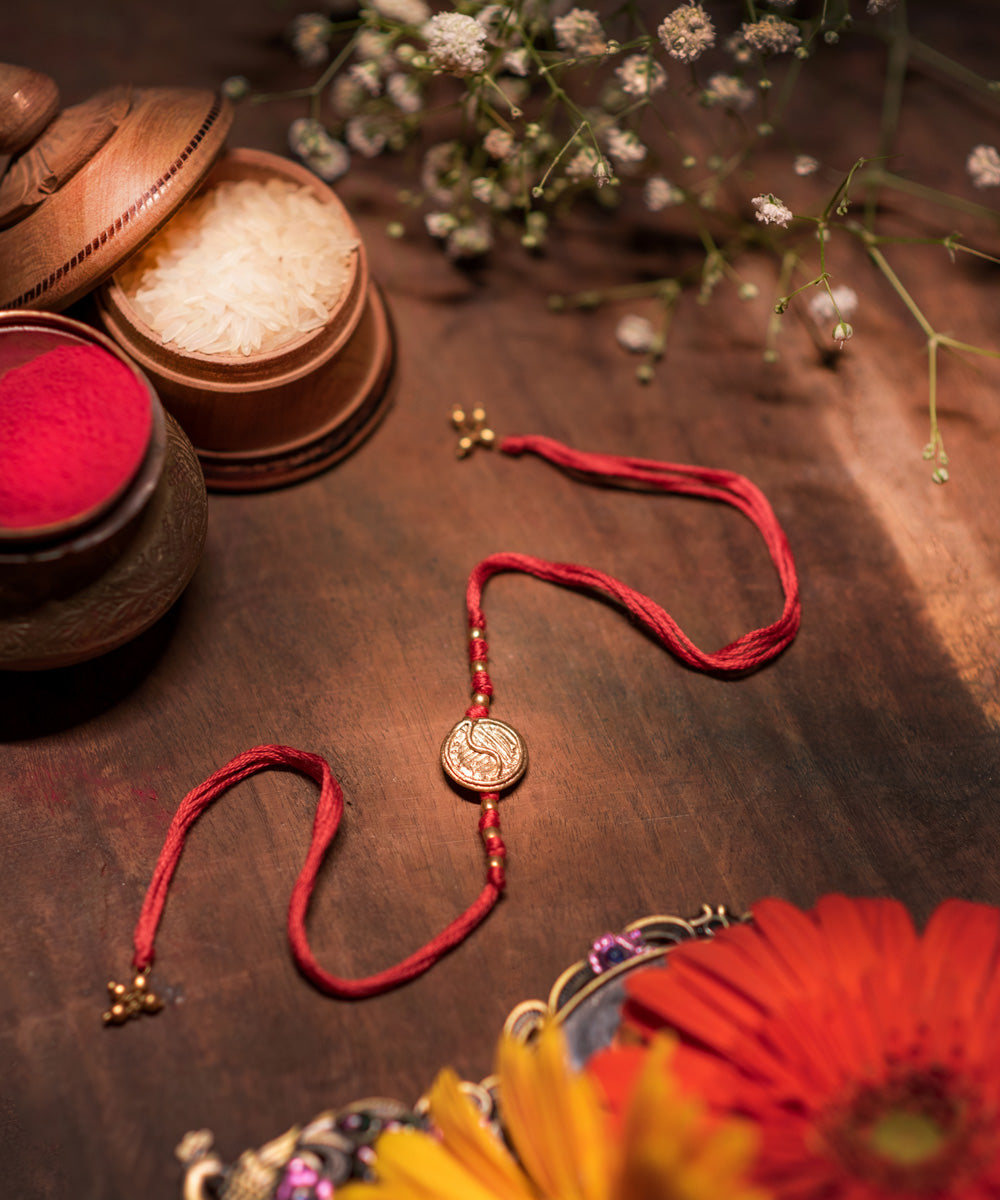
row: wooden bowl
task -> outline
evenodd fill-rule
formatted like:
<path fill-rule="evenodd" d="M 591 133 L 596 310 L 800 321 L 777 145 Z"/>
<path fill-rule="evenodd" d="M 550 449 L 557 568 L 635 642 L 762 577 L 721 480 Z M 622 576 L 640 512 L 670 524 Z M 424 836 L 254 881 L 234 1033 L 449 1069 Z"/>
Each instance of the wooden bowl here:
<path fill-rule="evenodd" d="M 119 494 L 82 522 L 76 519 L 43 530 L 9 531 L 0 543 L 0 669 L 33 669 L 68 665 L 101 655 L 140 634 L 169 609 L 190 579 L 201 556 L 207 525 L 207 500 L 204 483 L 194 450 L 175 422 L 166 415 L 148 380 L 107 336 L 78 321 L 51 313 L 0 311 L 0 370 L 8 369 L 59 345 L 97 344 L 124 362 L 148 391 L 153 419 L 147 452 L 137 472 Z"/>
<path fill-rule="evenodd" d="M 225 180 L 282 178 L 306 186 L 324 203 L 336 208 L 347 232 L 358 238 L 344 291 L 325 325 L 273 351 L 254 355 L 209 355 L 187 351 L 164 341 L 140 316 L 115 277 L 101 289 L 97 300 L 104 327 L 152 378 L 164 404 L 188 434 L 201 457 L 208 482 L 213 485 L 213 467 L 222 455 L 229 487 L 239 473 L 239 464 L 265 457 L 272 468 L 263 474 L 250 470 L 245 487 L 272 486 L 303 474 L 299 461 L 290 475 L 281 470 L 281 460 L 316 442 L 326 443 L 339 425 L 346 422 L 384 386 L 390 352 L 388 326 L 370 284 L 366 253 L 355 225 L 331 189 L 306 168 L 279 156 L 251 149 L 236 149 L 224 154 L 208 176 L 206 188 Z M 373 308 L 379 309 L 381 336 L 366 339 L 370 370 L 345 369 L 345 354 L 364 320 L 371 329 Z M 311 460 L 311 470 L 320 470 L 331 460 L 320 454 Z"/>
<path fill-rule="evenodd" d="M 25 91 L 26 112 L 0 133 L 12 147 L 28 136 L 38 135 L 0 174 L 0 309 L 30 308 L 60 311 L 92 291 L 163 226 L 197 188 L 219 154 L 233 117 L 229 101 L 207 90 L 171 88 L 136 89 L 126 86 L 113 87 L 61 112 L 38 133 L 55 106 L 58 93 L 38 75 L 34 88 L 16 74 L 6 77 L 7 93 Z M 0 90 L 5 86 L 5 76 L 0 72 Z"/>

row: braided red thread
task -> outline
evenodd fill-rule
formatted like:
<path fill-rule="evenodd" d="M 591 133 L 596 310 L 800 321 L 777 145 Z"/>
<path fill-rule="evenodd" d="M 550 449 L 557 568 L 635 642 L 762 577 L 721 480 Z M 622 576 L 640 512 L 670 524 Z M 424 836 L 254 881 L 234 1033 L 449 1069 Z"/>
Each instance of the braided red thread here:
<path fill-rule="evenodd" d="M 797 575 L 789 543 L 767 499 L 753 483 L 741 475 L 727 471 L 664 462 L 575 451 L 544 437 L 507 437 L 500 445 L 501 452 L 514 456 L 531 452 L 566 470 L 597 478 L 643 483 L 657 490 L 719 501 L 735 507 L 752 521 L 761 534 L 779 576 L 784 595 L 783 612 L 773 624 L 748 632 L 715 653 L 706 653 L 696 646 L 662 607 L 645 595 L 601 571 L 572 563 L 555 563 L 522 554 L 508 553 L 493 554 L 479 563 L 471 573 L 467 591 L 467 605 L 470 625 L 482 628 L 486 622 L 481 609 L 482 590 L 493 575 L 509 571 L 525 573 L 558 585 L 608 595 L 641 622 L 679 659 L 694 668 L 718 675 L 750 671 L 770 661 L 791 643 L 800 627 L 801 613 Z"/>
<path fill-rule="evenodd" d="M 289 767 L 307 775 L 321 785 L 307 857 L 293 887 L 287 918 L 288 937 L 295 960 L 301 972 L 324 993 L 349 1000 L 383 993 L 421 974 L 467 937 L 495 906 L 503 887 L 492 870 L 478 899 L 458 918 L 408 958 L 393 967 L 359 980 L 343 979 L 326 972 L 314 958 L 304 926 L 316 878 L 327 851 L 338 830 L 343 813 L 343 793 L 323 757 L 282 745 L 263 745 L 239 755 L 186 795 L 174 816 L 149 885 L 134 934 L 133 966 L 138 970 L 148 970 L 155 958 L 154 941 L 172 877 L 183 851 L 186 834 L 202 812 L 231 787 L 254 774 L 267 769 Z"/>
<path fill-rule="evenodd" d="M 500 823 L 499 812 L 494 808 L 483 810 L 478 825 L 481 834 L 487 829 L 496 829 L 498 837 L 489 839 L 487 853 L 488 859 L 497 861 L 490 862 L 488 866 L 487 879 L 500 891 L 504 890 L 506 881 L 504 861 L 507 856 L 506 847 L 499 835 Z M 499 793 L 482 793 L 481 800 L 495 803 L 499 802 Z"/>

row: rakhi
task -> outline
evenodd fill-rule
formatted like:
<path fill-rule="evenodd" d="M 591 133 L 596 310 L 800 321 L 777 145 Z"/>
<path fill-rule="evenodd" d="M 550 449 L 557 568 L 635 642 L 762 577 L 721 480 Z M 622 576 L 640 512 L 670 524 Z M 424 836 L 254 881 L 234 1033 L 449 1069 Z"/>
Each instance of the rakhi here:
<path fill-rule="evenodd" d="M 472 697 L 463 717 L 445 738 L 440 755 L 442 769 L 456 784 L 480 796 L 479 830 L 486 855 L 486 881 L 478 898 L 441 932 L 400 963 L 363 979 L 346 979 L 332 975 L 319 965 L 309 945 L 305 925 L 317 874 L 343 817 L 343 793 L 323 757 L 283 745 L 265 745 L 243 752 L 186 795 L 173 817 L 133 934 L 132 984 L 110 981 L 105 1023 L 113 1026 L 163 1007 L 162 999 L 150 989 L 148 974 L 155 958 L 154 939 L 187 833 L 200 814 L 224 792 L 251 775 L 274 767 L 291 768 L 315 780 L 320 789 L 309 848 L 291 895 L 287 920 L 289 943 L 298 968 L 321 992 L 346 1000 L 381 994 L 422 974 L 464 939 L 486 918 L 504 892 L 507 851 L 500 834 L 499 795 L 516 784 L 527 767 L 527 750 L 515 729 L 490 715 L 494 687 L 489 674 L 485 618 L 481 605 L 483 590 L 494 574 L 520 572 L 547 582 L 608 598 L 653 634 L 678 659 L 694 669 L 723 677 L 749 672 L 774 659 L 792 642 L 799 628 L 801 613 L 795 565 L 787 539 L 764 493 L 745 477 L 728 471 L 574 450 L 549 438 L 507 437 L 498 444 L 499 452 L 514 457 L 531 453 L 585 481 L 628 486 L 722 502 L 736 508 L 757 526 L 779 576 L 785 600 L 780 617 L 770 625 L 750 631 L 713 654 L 699 650 L 661 606 L 615 578 L 593 568 L 514 553 L 491 554 L 471 571 L 466 594 Z M 468 417 L 457 409 L 452 421 L 463 433 L 458 452 L 463 457 L 476 444 L 491 446 L 495 440 L 480 409 Z"/>

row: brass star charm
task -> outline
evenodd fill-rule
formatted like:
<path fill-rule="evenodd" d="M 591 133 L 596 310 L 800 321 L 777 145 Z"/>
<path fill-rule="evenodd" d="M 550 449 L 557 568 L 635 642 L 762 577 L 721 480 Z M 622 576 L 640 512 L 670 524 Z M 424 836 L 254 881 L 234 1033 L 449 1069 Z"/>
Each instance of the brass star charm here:
<path fill-rule="evenodd" d="M 112 980 L 107 985 L 110 1003 L 109 1009 L 103 1013 L 102 1019 L 105 1025 L 117 1025 L 145 1014 L 153 1015 L 163 1007 L 163 1000 L 159 995 L 149 989 L 148 976 L 146 972 L 138 972 L 133 978 L 131 986 Z"/>

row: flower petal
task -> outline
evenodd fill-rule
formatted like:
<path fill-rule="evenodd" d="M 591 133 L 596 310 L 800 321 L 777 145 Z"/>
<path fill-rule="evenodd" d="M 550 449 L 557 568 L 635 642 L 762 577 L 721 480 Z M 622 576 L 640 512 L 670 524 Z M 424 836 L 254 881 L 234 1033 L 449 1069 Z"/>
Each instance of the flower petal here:
<path fill-rule="evenodd" d="M 675 1049 L 670 1038 L 655 1038 L 637 1080 L 625 1118 L 623 1167 L 615 1191 L 616 1200 L 663 1200 L 664 1196 L 694 1200 L 767 1200 L 763 1193 L 747 1185 L 745 1176 L 753 1158 L 757 1140 L 749 1124 L 733 1121 L 709 1126 L 702 1103 L 691 1095 L 683 1093 L 669 1064 Z"/>
<path fill-rule="evenodd" d="M 428 1094 L 429 1109 L 434 1122 L 448 1150 L 469 1173 L 493 1190 L 489 1193 L 496 1196 L 533 1198 L 534 1193 L 527 1179 L 506 1148 L 486 1125 L 472 1102 L 462 1091 L 458 1077 L 453 1070 L 445 1069 L 440 1072 Z"/>
<path fill-rule="evenodd" d="M 557 1025 L 551 1024 L 544 1028 L 533 1045 L 524 1045 L 509 1037 L 501 1040 L 498 1053 L 500 1103 L 505 1126 L 524 1168 L 544 1196 L 568 1200 L 608 1200 L 611 1150 L 608 1137 L 608 1124 L 600 1105 L 594 1082 L 581 1072 L 573 1072 L 568 1065 L 563 1037 Z"/>
<path fill-rule="evenodd" d="M 374 1184 L 350 1184 L 337 1191 L 337 1196 L 349 1200 L 446 1200 L 496 1200 L 519 1196 L 485 1184 L 456 1160 L 446 1147 L 432 1136 L 421 1131 L 405 1129 L 385 1132 L 379 1137 L 376 1146 L 378 1182 Z M 521 1192 L 520 1196 L 530 1196 L 531 1192 Z"/>

